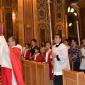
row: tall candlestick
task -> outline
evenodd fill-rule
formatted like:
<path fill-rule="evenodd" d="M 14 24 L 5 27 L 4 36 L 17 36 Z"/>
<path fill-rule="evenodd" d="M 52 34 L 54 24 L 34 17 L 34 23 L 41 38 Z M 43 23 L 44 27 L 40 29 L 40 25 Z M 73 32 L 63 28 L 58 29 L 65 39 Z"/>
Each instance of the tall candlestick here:
<path fill-rule="evenodd" d="M 80 45 L 80 37 L 79 28 L 78 21 L 76 21 L 77 26 L 77 30 L 78 40 L 79 47 Z"/>
<path fill-rule="evenodd" d="M 48 4 L 49 16 L 49 20 L 50 32 L 51 44 L 52 45 L 53 44 L 52 35 L 52 28 L 51 17 L 50 5 L 50 0 L 48 0 Z"/>

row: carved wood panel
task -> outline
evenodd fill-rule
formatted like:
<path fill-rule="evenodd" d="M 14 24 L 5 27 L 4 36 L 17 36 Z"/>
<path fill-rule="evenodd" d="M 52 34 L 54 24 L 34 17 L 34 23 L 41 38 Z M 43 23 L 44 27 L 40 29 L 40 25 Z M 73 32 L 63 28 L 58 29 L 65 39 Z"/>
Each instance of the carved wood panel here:
<path fill-rule="evenodd" d="M 65 10 L 65 0 L 55 0 L 55 30 L 57 34 L 59 31 L 62 31 L 62 37 L 66 37 L 66 23 Z"/>
<path fill-rule="evenodd" d="M 49 34 L 50 34 L 50 29 L 49 29 L 49 16 L 48 16 L 49 9 L 48 9 L 48 0 L 37 0 L 37 9 L 38 9 L 38 28 L 40 31 L 41 29 L 45 29 L 46 35 L 45 35 L 45 40 L 50 40 L 50 35 Z M 43 41 L 41 40 L 41 41 Z M 48 35 L 49 35 L 49 36 Z"/>

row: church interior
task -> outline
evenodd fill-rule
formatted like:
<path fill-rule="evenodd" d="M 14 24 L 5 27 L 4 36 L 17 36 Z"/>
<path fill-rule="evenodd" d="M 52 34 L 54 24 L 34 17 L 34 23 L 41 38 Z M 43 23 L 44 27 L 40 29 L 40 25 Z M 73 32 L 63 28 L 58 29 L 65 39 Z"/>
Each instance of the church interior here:
<path fill-rule="evenodd" d="M 13 35 L 17 38 L 20 44 L 24 45 L 24 42 L 30 42 L 34 37 L 39 42 L 50 40 L 50 27 L 53 29 L 52 30 L 52 35 L 53 37 L 55 33 L 60 33 L 62 35 L 63 39 L 70 38 L 77 38 L 77 28 L 76 21 L 78 21 L 79 31 L 80 29 L 80 35 L 81 39 L 84 38 L 85 34 L 85 16 L 85 1 L 83 0 L 50 0 L 30 0 L 0 0 L 0 23 L 3 23 L 4 33 L 5 37 L 7 38 Z M 50 4 L 50 8 L 49 10 L 49 6 Z M 50 14 L 49 16 L 49 12 L 50 10 Z M 50 21 L 51 23 L 51 27 L 50 25 Z"/>
<path fill-rule="evenodd" d="M 0 28 L 3 27 L 3 34 L 5 37 L 7 41 L 9 37 L 13 36 L 17 39 L 18 43 L 24 47 L 26 43 L 31 43 L 32 39 L 36 39 L 37 41 L 37 45 L 40 46 L 42 42 L 46 42 L 47 41 L 51 42 L 56 34 L 58 34 L 62 36 L 62 41 L 65 41 L 66 39 L 70 40 L 74 39 L 78 40 L 79 47 L 83 38 L 84 40 L 85 38 L 85 0 L 0 0 Z M 54 85 L 49 83 L 50 82 L 49 77 L 49 69 L 47 64 L 43 63 L 37 63 L 33 61 L 23 60 L 23 62 L 22 60 L 24 72 L 23 70 L 25 85 Z M 84 72 L 80 72 L 70 71 L 74 69 L 73 68 L 74 63 L 71 60 L 71 70 L 66 70 L 68 69 L 63 70 L 63 85 L 85 85 L 85 74 Z M 82 57 L 80 60 L 82 61 Z M 85 60 L 85 55 L 84 58 Z M 1 76 L 1 72 L 0 74 Z M 0 85 L 2 85 L 1 83 Z M 69 60 L 70 62 L 70 59 Z M 85 72 L 85 69 L 84 70 Z"/>

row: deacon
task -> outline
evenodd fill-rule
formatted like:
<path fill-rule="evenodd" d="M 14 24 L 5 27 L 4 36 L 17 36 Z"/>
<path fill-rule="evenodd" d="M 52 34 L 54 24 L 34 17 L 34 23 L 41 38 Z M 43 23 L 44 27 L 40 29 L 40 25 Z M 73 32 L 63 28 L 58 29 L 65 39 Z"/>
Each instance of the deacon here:
<path fill-rule="evenodd" d="M 58 34 L 56 34 L 54 38 L 54 40 L 55 46 L 54 44 L 52 48 L 53 54 L 53 67 L 54 81 L 54 85 L 63 85 L 63 83 L 62 79 L 63 73 L 62 74 L 63 69 L 70 69 L 69 61 L 68 54 L 68 50 L 66 46 L 67 45 L 65 45 L 61 42 L 62 40 L 60 35 Z"/>

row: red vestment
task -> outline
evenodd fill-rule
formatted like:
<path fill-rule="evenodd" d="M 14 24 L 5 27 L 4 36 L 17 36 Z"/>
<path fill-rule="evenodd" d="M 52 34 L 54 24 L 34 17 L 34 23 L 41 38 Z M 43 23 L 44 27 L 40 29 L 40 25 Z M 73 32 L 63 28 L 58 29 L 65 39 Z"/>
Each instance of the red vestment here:
<path fill-rule="evenodd" d="M 2 85 L 13 85 L 12 82 L 12 67 L 10 59 L 9 50 L 8 46 L 4 37 L 5 36 L 0 36 L 0 59 L 1 73 L 1 81 Z"/>
<path fill-rule="evenodd" d="M 1 70 L 2 74 L 1 72 L 2 76 L 1 77 L 2 85 L 12 85 L 12 70 L 8 68 L 4 67 L 2 67 Z"/>
<path fill-rule="evenodd" d="M 18 85 L 24 85 L 23 77 L 22 70 L 21 56 L 21 50 L 19 48 L 15 47 L 11 48 L 10 49 L 10 57 L 12 65 L 13 70 L 17 84 Z"/>
<path fill-rule="evenodd" d="M 53 75 L 52 70 L 53 66 L 52 65 L 52 51 L 50 49 L 49 52 L 47 50 L 45 53 L 44 59 L 45 63 L 49 64 L 49 72 L 50 80 L 53 80 Z M 47 51 L 48 53 L 46 56 Z M 46 57 L 47 57 L 47 58 L 46 59 Z"/>
<path fill-rule="evenodd" d="M 25 59 L 29 59 L 31 54 L 30 55 L 30 50 L 26 49 L 24 55 L 24 56 Z"/>
<path fill-rule="evenodd" d="M 39 53 L 38 53 L 34 55 L 34 61 L 38 62 L 42 62 L 43 60 L 42 55 Z"/>

